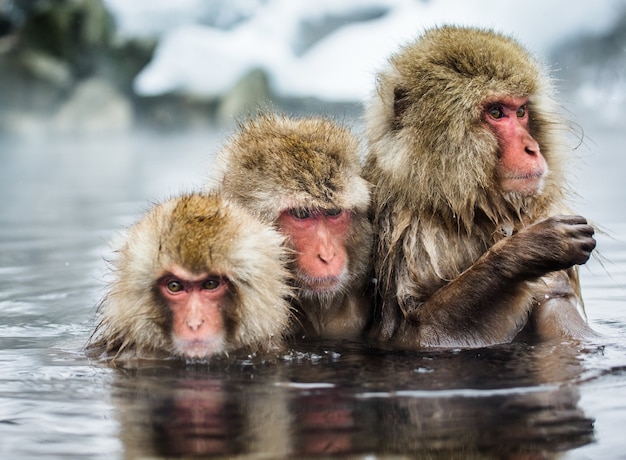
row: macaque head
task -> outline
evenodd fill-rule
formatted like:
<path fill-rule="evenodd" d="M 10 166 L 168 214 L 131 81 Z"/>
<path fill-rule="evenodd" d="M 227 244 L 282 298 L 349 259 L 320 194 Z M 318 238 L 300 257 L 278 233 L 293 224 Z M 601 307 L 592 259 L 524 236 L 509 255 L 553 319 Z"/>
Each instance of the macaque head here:
<path fill-rule="evenodd" d="M 284 238 L 275 230 L 216 194 L 190 194 L 168 200 L 154 207 L 131 228 L 114 264 L 113 280 L 108 293 L 99 308 L 100 321 L 89 346 L 94 352 L 108 356 L 207 358 L 241 349 L 255 351 L 267 350 L 281 343 L 282 335 L 290 319 L 288 276 L 284 266 L 288 260 L 283 245 Z"/>
<path fill-rule="evenodd" d="M 294 119 L 272 114 L 263 114 L 242 124 L 238 132 L 218 155 L 215 177 L 224 193 L 256 214 L 264 221 L 275 225 L 286 238 L 286 245 L 293 250 L 294 257 L 290 269 L 293 281 L 303 296 L 333 296 L 357 279 L 366 276 L 369 259 L 372 230 L 367 218 L 370 194 L 368 183 L 360 177 L 361 165 L 358 151 L 360 142 L 346 128 L 324 118 L 310 118 Z"/>
<path fill-rule="evenodd" d="M 480 208 L 490 217 L 507 202 L 516 209 L 534 206 L 533 201 L 542 202 L 542 196 L 561 195 L 563 188 L 561 132 L 566 130 L 555 108 L 550 81 L 539 62 L 514 40 L 504 35 L 481 29 L 451 26 L 430 29 L 390 58 L 389 67 L 378 75 L 378 85 L 365 114 L 371 152 L 382 152 L 367 160 L 376 162 L 376 170 L 389 177 L 399 196 L 416 206 L 430 206 L 425 212 L 447 210 L 470 225 L 476 209 Z"/>

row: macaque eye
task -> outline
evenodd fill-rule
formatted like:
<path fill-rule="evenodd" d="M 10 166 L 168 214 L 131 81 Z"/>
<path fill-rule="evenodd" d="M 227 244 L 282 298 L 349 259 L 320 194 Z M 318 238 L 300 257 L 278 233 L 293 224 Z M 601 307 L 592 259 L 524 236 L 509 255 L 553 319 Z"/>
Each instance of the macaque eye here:
<path fill-rule="evenodd" d="M 312 213 L 310 210 L 303 208 L 294 208 L 289 211 L 291 216 L 299 220 L 307 219 L 312 217 Z"/>
<path fill-rule="evenodd" d="M 495 119 L 499 119 L 503 117 L 504 113 L 501 107 L 499 106 L 494 106 L 488 109 L 488 111 L 491 117 Z"/>
<path fill-rule="evenodd" d="M 334 217 L 339 216 L 342 212 L 344 210 L 337 208 L 333 209 L 328 209 L 324 210 L 325 215 L 330 217 Z"/>
<path fill-rule="evenodd" d="M 521 118 L 525 117 L 527 110 L 526 106 L 521 106 L 523 107 L 519 107 L 516 112 L 516 116 L 519 118 Z"/>
<path fill-rule="evenodd" d="M 202 289 L 209 290 L 214 290 L 218 288 L 221 284 L 221 282 L 220 278 L 209 278 L 205 280 L 204 280 L 202 284 Z"/>
<path fill-rule="evenodd" d="M 184 290 L 184 287 L 182 283 L 176 280 L 172 280 L 168 282 L 167 281 L 166 287 L 169 292 L 176 293 L 180 292 Z"/>

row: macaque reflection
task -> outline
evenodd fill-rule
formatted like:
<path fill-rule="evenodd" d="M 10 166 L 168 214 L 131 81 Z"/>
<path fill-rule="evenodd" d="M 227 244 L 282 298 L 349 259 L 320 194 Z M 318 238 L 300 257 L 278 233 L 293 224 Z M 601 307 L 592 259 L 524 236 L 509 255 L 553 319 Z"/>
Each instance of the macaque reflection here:
<path fill-rule="evenodd" d="M 239 452 L 241 448 L 232 438 L 232 434 L 236 427 L 237 421 L 242 415 L 237 412 L 237 407 L 229 403 L 227 396 L 223 391 L 221 381 L 194 381 L 185 381 L 175 392 L 172 399 L 166 399 L 158 412 L 152 419 L 153 439 L 157 452 L 162 455 L 171 456 L 182 456 L 200 454 L 231 454 Z"/>
<path fill-rule="evenodd" d="M 307 396 L 300 395 L 293 405 L 293 410 L 297 413 L 294 436 L 297 452 L 304 454 L 339 454 L 353 452 L 355 448 L 357 422 L 354 416 L 354 406 L 353 402 L 332 392 L 326 391 L 319 391 Z"/>
<path fill-rule="evenodd" d="M 261 388 L 250 381 L 253 376 L 231 361 L 210 367 L 198 366 L 184 367 L 135 367 L 118 370 L 113 400 L 117 409 L 117 418 L 120 423 L 120 438 L 123 444 L 126 458 L 178 457 L 257 455 L 272 458 L 281 458 L 292 452 L 290 430 L 292 422 L 283 388 L 272 384 L 276 380 L 269 374 L 262 379 L 265 385 Z"/>
<path fill-rule="evenodd" d="M 566 346 L 545 344 L 534 346 L 516 344 L 480 350 L 387 353 L 383 351 L 375 353 L 369 348 L 337 348 L 343 358 L 328 360 L 302 358 L 299 362 L 246 367 L 236 363 L 208 368 L 202 366 L 137 368 L 116 371 L 113 399 L 120 425 L 120 436 L 128 459 L 162 456 L 235 456 L 256 455 L 271 458 L 342 455 L 389 455 L 443 458 L 555 458 L 563 453 L 594 441 L 593 421 L 578 407 L 579 395 L 576 383 L 582 372 L 578 350 Z M 313 343 L 299 349 L 300 356 L 315 356 Z M 356 374 L 363 383 L 355 386 Z"/>

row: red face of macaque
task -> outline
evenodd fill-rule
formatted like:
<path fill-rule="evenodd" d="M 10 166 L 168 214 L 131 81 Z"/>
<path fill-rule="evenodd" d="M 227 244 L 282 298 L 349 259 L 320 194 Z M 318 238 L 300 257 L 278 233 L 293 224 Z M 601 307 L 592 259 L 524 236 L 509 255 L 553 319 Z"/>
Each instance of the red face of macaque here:
<path fill-rule="evenodd" d="M 222 310 L 225 306 L 229 284 L 226 278 L 218 275 L 208 274 L 193 274 L 179 267 L 175 267 L 160 278 L 158 282 L 158 286 L 161 293 L 172 313 L 172 336 L 174 347 L 182 356 L 189 358 L 197 358 L 208 357 L 224 350 L 226 343 L 224 322 Z"/>
<path fill-rule="evenodd" d="M 338 209 L 321 209 L 311 210 L 298 208 L 284 211 L 280 216 L 278 222 L 281 232 L 288 236 L 292 246 L 296 253 L 296 274 L 300 287 L 316 293 L 332 293 L 341 287 L 347 275 L 347 265 L 348 259 L 345 246 L 346 236 L 350 226 L 351 216 L 349 211 Z"/>
<path fill-rule="evenodd" d="M 500 155 L 497 172 L 501 190 L 505 192 L 515 192 L 528 196 L 540 193 L 547 173 L 547 165 L 537 142 L 531 135 L 529 131 L 529 115 L 527 107 L 528 98 L 518 97 L 501 97 L 485 104 L 484 120 L 492 130 L 499 141 Z"/>

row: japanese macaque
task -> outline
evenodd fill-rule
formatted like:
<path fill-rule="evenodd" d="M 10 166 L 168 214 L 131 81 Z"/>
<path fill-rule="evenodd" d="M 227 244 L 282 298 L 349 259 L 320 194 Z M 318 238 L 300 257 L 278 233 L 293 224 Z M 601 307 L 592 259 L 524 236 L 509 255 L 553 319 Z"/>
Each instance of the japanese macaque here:
<path fill-rule="evenodd" d="M 373 184 L 374 253 L 377 300 L 374 336 L 403 347 L 476 347 L 512 341 L 523 331 L 538 339 L 581 339 L 595 335 L 581 315 L 582 302 L 576 265 L 585 264 L 595 246 L 592 227 L 580 216 L 566 215 L 565 154 L 560 134 L 567 129 L 556 112 L 549 80 L 540 64 L 514 40 L 490 31 L 457 27 L 443 27 L 430 30 L 391 57 L 388 68 L 378 76 L 376 92 L 365 112 L 368 147 L 364 176 Z"/>
<path fill-rule="evenodd" d="M 194 193 L 171 199 L 155 206 L 130 229 L 113 265 L 113 279 L 108 292 L 99 307 L 99 322 L 88 346 L 89 354 L 117 359 L 153 357 L 208 358 L 241 350 L 253 352 L 274 350 L 281 348 L 283 333 L 290 323 L 291 307 L 287 300 L 290 294 L 285 266 L 288 257 L 283 247 L 283 237 L 274 229 L 260 222 L 242 209 L 215 194 Z"/>
<path fill-rule="evenodd" d="M 372 233 L 367 214 L 370 201 L 369 184 L 360 177 L 359 141 L 347 128 L 323 118 L 292 118 L 266 112 L 241 124 L 238 131 L 216 156 L 217 169 L 212 172 L 213 186 L 219 187 L 224 194 L 249 210 L 265 222 L 275 225 L 287 239 L 286 244 L 295 254 L 289 266 L 293 284 L 296 288 L 294 303 L 298 312 L 298 321 L 294 322 L 293 332 L 311 336 L 354 338 L 362 333 L 370 317 L 371 296 L 368 292 Z"/>

